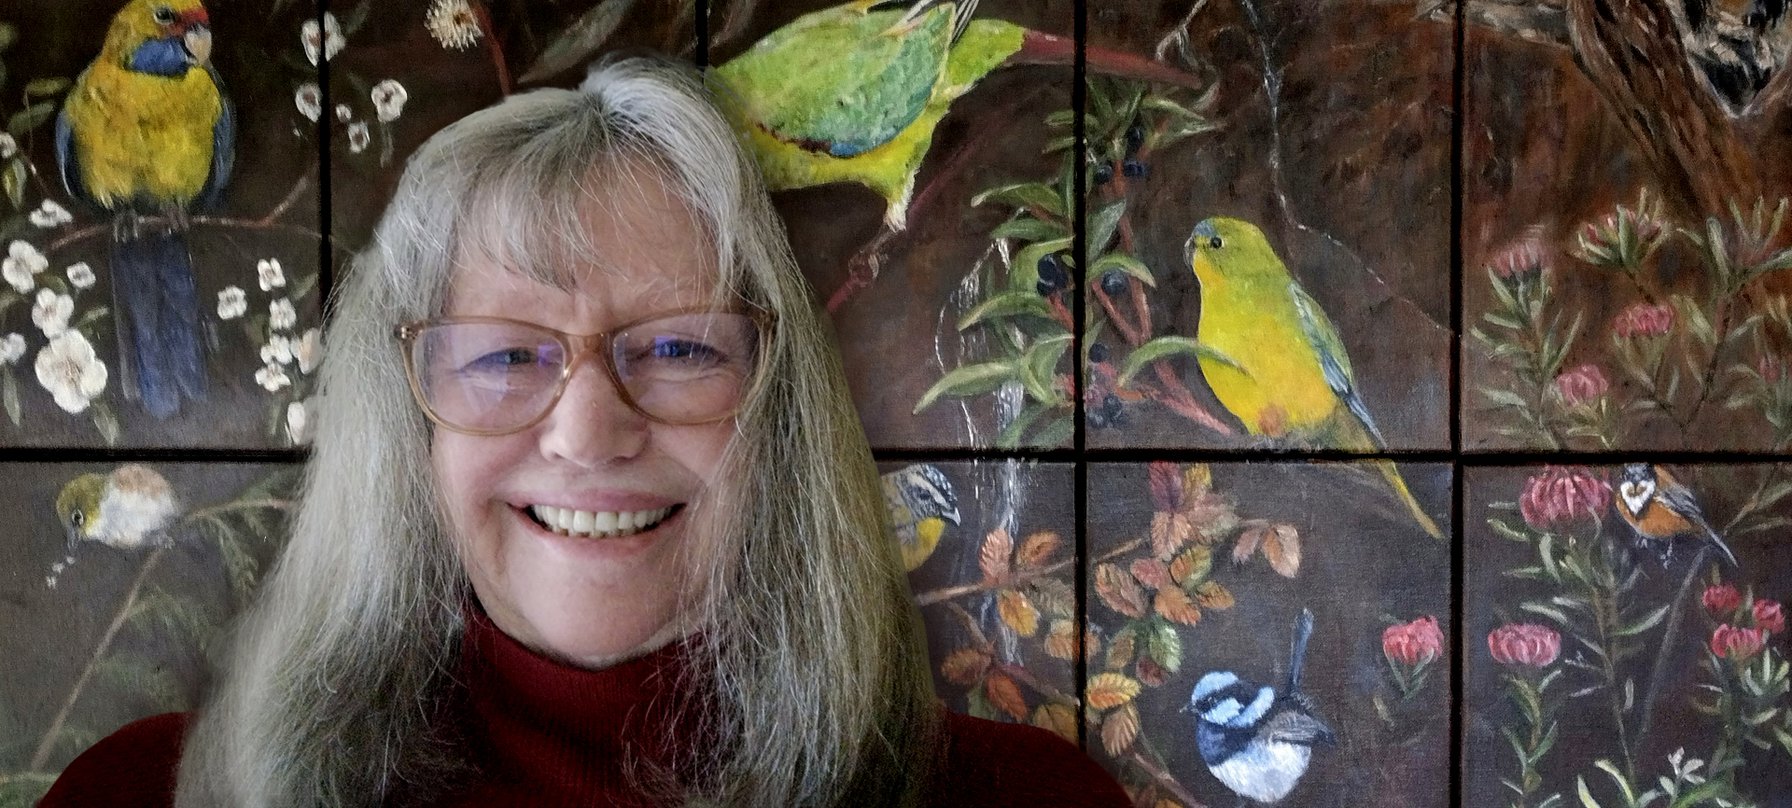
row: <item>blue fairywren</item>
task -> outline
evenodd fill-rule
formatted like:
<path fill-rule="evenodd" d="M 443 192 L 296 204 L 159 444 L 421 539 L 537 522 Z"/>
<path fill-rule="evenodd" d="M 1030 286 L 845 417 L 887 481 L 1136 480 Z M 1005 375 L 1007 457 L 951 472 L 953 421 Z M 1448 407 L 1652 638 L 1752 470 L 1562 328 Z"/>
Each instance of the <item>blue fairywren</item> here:
<path fill-rule="evenodd" d="M 1276 804 L 1289 794 L 1307 770 L 1314 744 L 1334 742 L 1333 732 L 1316 716 L 1313 704 L 1299 688 L 1304 658 L 1314 619 L 1312 612 L 1304 608 L 1295 622 L 1287 683 L 1280 692 L 1270 686 L 1253 683 L 1230 671 L 1210 671 L 1199 680 L 1184 711 L 1197 716 L 1197 747 L 1210 772 L 1240 798 L 1240 805 L 1247 799 L 1266 805 Z"/>

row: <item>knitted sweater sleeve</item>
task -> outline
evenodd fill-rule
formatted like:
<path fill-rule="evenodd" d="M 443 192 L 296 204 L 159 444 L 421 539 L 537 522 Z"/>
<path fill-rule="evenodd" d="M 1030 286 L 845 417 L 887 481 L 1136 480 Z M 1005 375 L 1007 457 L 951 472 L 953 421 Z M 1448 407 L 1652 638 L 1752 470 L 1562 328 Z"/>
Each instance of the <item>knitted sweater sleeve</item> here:
<path fill-rule="evenodd" d="M 1114 778 L 1077 747 L 1049 731 L 1026 725 L 1006 724 L 949 713 L 946 727 L 948 739 L 945 763 L 933 787 L 934 804 L 983 808 L 1034 808 L 1043 804 L 1068 808 L 1127 808 L 1132 803 Z"/>
<path fill-rule="evenodd" d="M 66 806 L 109 806 L 113 808 L 165 808 L 172 805 L 182 745 L 189 718 L 186 714 L 170 713 L 138 720 L 121 728 L 84 752 L 68 765 L 39 804 L 39 808 L 62 808 Z"/>

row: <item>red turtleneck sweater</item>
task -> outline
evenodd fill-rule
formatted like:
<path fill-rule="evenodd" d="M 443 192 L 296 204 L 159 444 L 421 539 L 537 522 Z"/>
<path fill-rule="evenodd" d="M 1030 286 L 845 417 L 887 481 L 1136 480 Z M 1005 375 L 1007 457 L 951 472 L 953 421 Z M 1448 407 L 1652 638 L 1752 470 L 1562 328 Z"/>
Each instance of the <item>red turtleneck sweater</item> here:
<path fill-rule="evenodd" d="M 673 751 L 663 730 L 691 696 L 677 688 L 680 644 L 598 671 L 568 667 L 534 653 L 498 630 L 481 612 L 471 610 L 460 674 L 467 687 L 458 726 L 474 774 L 440 804 L 454 806 L 601 806 L 645 804 L 623 767 L 628 758 L 671 764 Z M 935 806 L 1125 806 L 1131 804 L 1114 780 L 1074 746 L 1043 730 L 950 714 L 946 723 L 945 763 L 932 789 Z M 170 806 L 187 715 L 166 713 L 129 724 L 79 756 L 63 773 L 39 807 L 98 806 L 158 808 Z"/>

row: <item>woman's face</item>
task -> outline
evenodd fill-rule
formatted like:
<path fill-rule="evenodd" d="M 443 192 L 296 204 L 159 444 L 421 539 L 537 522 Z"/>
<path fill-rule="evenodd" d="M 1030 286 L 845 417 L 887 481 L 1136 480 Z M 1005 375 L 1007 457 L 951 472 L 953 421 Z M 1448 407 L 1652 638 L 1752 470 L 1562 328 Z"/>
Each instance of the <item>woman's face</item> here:
<path fill-rule="evenodd" d="M 696 509 L 710 496 L 721 459 L 735 421 L 674 427 L 649 420 L 628 407 L 598 361 L 578 363 L 559 401 L 537 425 L 503 436 L 472 436 L 437 427 L 433 436 L 432 460 L 467 575 L 483 607 L 499 628 L 536 651 L 583 667 L 601 666 L 671 638 L 680 609 L 695 601 L 688 555 L 696 549 Z M 602 254 L 577 270 L 577 285 L 568 292 L 545 286 L 507 269 L 492 251 L 464 250 L 444 316 L 494 316 L 525 320 L 573 334 L 599 333 L 656 311 L 709 305 L 716 274 L 712 243 L 683 204 L 668 192 L 655 173 L 644 171 L 586 205 L 585 220 Z M 589 513 L 597 525 L 629 513 L 631 521 L 650 523 L 645 530 L 610 538 L 558 534 L 542 524 L 543 506 Z"/>

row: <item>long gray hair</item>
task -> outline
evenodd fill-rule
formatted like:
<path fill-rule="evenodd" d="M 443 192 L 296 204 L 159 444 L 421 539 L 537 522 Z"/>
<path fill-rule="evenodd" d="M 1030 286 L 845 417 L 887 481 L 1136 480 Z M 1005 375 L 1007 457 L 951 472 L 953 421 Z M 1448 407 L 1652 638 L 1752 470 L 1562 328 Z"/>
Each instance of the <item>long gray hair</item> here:
<path fill-rule="evenodd" d="M 885 518 L 869 450 L 847 395 L 844 376 L 756 172 L 692 68 L 637 56 L 596 65 L 581 90 L 537 90 L 510 98 L 441 130 L 412 157 L 370 249 L 358 257 L 340 288 L 326 333 L 318 429 L 290 544 L 233 637 L 218 688 L 200 711 L 182 756 L 179 806 L 370 805 L 446 776 L 455 767 L 442 712 L 461 638 L 468 586 L 442 517 L 429 463 L 430 427 L 411 399 L 392 327 L 440 313 L 455 275 L 457 253 L 479 240 L 538 281 L 565 285 L 565 258 L 592 248 L 581 211 L 593 182 L 648 166 L 686 203 L 715 242 L 719 293 L 777 316 L 764 366 L 723 462 L 731 508 L 693 576 L 706 587 L 695 616 L 694 679 L 714 689 L 716 707 L 703 734 L 715 748 L 690 752 L 696 774 L 677 785 L 676 798 L 692 804 L 753 805 L 913 804 L 935 761 L 938 715 L 919 627 Z"/>

